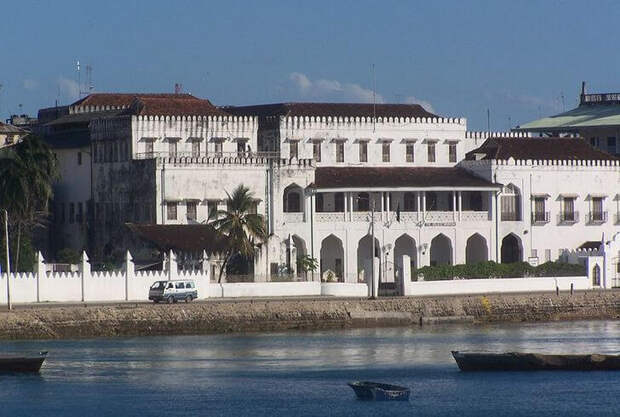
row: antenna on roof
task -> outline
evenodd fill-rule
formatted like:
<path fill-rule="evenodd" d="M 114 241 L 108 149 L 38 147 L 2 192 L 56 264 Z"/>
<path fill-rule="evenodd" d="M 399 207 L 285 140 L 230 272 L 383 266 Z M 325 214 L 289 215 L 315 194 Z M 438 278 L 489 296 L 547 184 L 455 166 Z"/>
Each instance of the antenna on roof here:
<path fill-rule="evenodd" d="M 565 103 L 563 91 L 560 92 L 561 96 L 562 108 L 563 113 L 565 110 Z"/>
<path fill-rule="evenodd" d="M 83 94 L 84 96 L 88 95 L 93 91 L 94 87 L 92 83 L 92 65 L 86 65 L 86 80 L 87 84 L 85 89 L 81 88 L 84 86 L 81 83 L 81 69 L 80 62 L 78 59 L 76 62 L 76 66 L 78 79 L 77 84 L 78 82 L 78 98 L 81 98 Z"/>
<path fill-rule="evenodd" d="M 181 94 L 183 90 L 183 87 L 181 83 L 175 83 L 174 88 L 174 94 Z"/>
<path fill-rule="evenodd" d="M 77 81 L 78 85 L 78 98 L 82 97 L 81 96 L 81 79 L 80 66 L 80 62 L 78 59 L 76 62 L 77 75 L 78 79 Z"/>
<path fill-rule="evenodd" d="M 375 69 L 375 65 L 373 62 L 372 66 L 373 82 L 373 132 L 377 131 L 376 130 L 376 78 Z"/>
<path fill-rule="evenodd" d="M 490 127 L 490 110 L 491 109 L 487 108 L 487 132 L 491 133 L 490 132 L 491 130 Z"/>

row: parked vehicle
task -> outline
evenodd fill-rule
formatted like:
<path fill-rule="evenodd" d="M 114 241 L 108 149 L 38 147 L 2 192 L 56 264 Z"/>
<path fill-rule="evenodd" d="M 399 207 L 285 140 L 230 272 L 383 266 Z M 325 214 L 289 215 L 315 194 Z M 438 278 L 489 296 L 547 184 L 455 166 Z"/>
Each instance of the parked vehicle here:
<path fill-rule="evenodd" d="M 172 280 L 168 281 L 157 281 L 152 284 L 149 291 L 149 299 L 157 303 L 161 301 L 165 301 L 168 303 L 174 303 L 180 300 L 184 300 L 186 302 L 190 302 L 198 297 L 198 295 L 195 283 L 191 280 Z"/>

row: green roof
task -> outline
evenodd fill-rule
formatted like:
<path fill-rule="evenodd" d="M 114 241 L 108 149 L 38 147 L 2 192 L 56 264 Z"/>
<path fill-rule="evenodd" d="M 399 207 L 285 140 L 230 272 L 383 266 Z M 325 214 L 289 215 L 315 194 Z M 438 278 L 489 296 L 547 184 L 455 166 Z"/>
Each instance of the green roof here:
<path fill-rule="evenodd" d="M 560 131 L 564 132 L 577 130 L 581 128 L 615 126 L 620 126 L 620 104 L 585 104 L 574 109 L 557 115 L 544 118 L 527 123 L 518 127 L 513 130 L 522 131 Z"/>

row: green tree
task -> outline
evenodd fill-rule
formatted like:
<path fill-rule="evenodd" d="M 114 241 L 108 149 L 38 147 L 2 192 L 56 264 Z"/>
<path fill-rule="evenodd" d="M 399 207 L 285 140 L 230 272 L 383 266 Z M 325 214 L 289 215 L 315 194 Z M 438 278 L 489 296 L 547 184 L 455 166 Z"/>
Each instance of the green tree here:
<path fill-rule="evenodd" d="M 253 213 L 255 206 L 255 202 L 252 194 L 247 187 L 241 184 L 229 195 L 227 191 L 227 210 L 217 210 L 216 218 L 210 220 L 209 224 L 213 226 L 223 243 L 223 249 L 224 261 L 219 273 L 218 282 L 221 282 L 222 275 L 228 263 L 233 256 L 239 256 L 249 259 L 253 258 L 258 244 L 264 242 L 267 236 L 265 225 L 264 217 L 259 214 Z"/>
<path fill-rule="evenodd" d="M 302 271 L 305 275 L 309 272 L 315 272 L 318 268 L 318 260 L 309 255 L 303 255 L 297 258 L 297 270 Z"/>
<path fill-rule="evenodd" d="M 20 251 L 22 247 L 21 241 L 23 235 L 30 236 L 34 227 L 39 225 L 43 225 L 48 215 L 48 203 L 52 196 L 52 185 L 58 175 L 56 160 L 52 151 L 42 140 L 33 135 L 29 135 L 14 147 L 14 151 L 6 154 L 0 161 L 0 209 L 8 211 L 11 235 L 16 237 L 14 260 L 15 271 L 20 264 Z"/>

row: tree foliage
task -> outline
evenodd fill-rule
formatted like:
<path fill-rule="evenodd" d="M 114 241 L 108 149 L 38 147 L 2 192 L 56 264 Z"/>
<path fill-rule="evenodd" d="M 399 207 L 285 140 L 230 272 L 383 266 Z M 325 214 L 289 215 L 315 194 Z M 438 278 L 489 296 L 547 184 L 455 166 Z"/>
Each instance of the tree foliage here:
<path fill-rule="evenodd" d="M 425 280 L 451 280 L 456 278 L 467 279 L 503 278 L 526 277 L 549 277 L 572 276 L 582 276 L 586 275 L 585 266 L 578 264 L 570 264 L 562 262 L 547 262 L 536 267 L 531 266 L 530 264 L 525 262 L 509 263 L 496 263 L 491 261 L 472 264 L 428 266 L 417 269 L 414 273 L 413 280 L 418 274 L 423 274 Z"/>
<path fill-rule="evenodd" d="M 16 271 L 20 266 L 21 242 L 23 236 L 27 236 L 29 241 L 34 227 L 45 224 L 48 214 L 48 203 L 52 196 L 52 185 L 58 175 L 57 164 L 53 152 L 42 140 L 33 135 L 29 135 L 21 142 L 15 146 L 13 151 L 4 155 L 0 161 L 0 210 L 7 210 L 11 238 L 16 239 L 15 249 L 11 256 Z"/>
<path fill-rule="evenodd" d="M 253 259 L 258 244 L 264 242 L 267 236 L 264 219 L 262 215 L 253 212 L 255 207 L 255 202 L 252 194 L 247 187 L 241 184 L 230 194 L 227 193 L 227 210 L 217 210 L 214 218 L 210 219 L 210 223 L 217 232 L 224 245 L 223 253 L 224 257 L 224 262 L 219 272 L 218 282 L 221 282 L 222 275 L 228 263 L 233 256 L 248 259 Z"/>

